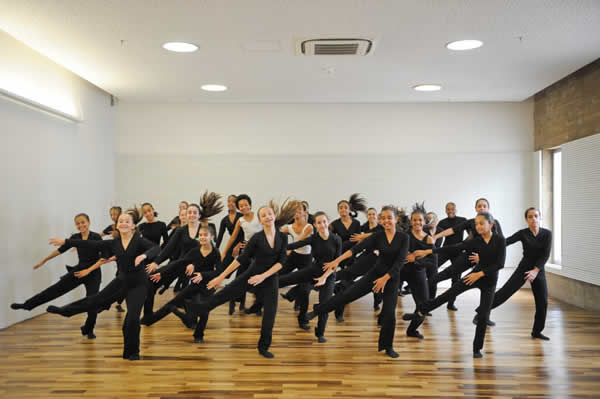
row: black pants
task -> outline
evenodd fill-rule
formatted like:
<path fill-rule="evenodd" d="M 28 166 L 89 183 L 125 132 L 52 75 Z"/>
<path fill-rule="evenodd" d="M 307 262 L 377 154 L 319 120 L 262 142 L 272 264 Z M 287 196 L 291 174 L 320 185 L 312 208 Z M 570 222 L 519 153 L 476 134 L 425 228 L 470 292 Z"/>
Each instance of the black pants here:
<path fill-rule="evenodd" d="M 85 277 L 80 279 L 74 276 L 74 270 L 79 270 L 83 268 L 77 267 L 72 268 L 67 266 L 68 273 L 62 276 L 59 281 L 44 290 L 38 294 L 28 299 L 24 304 L 24 309 L 31 310 L 38 306 L 51 301 L 71 291 L 83 283 L 86 290 L 86 297 L 89 297 L 99 292 L 101 281 L 101 270 L 98 268 Z M 97 315 L 97 311 L 89 311 L 88 316 L 82 329 L 83 333 L 92 333 L 96 323 Z"/>
<path fill-rule="evenodd" d="M 447 290 L 439 296 L 432 300 L 427 301 L 418 311 L 425 313 L 430 312 L 447 302 L 452 298 L 456 297 L 465 291 L 476 288 L 480 290 L 479 316 L 473 343 L 473 352 L 478 351 L 482 349 L 484 342 L 485 334 L 488 320 L 494 298 L 495 289 L 498 277 L 498 272 L 485 276 L 476 281 L 473 285 L 466 285 L 462 279 L 457 283 L 454 284 Z M 408 328 L 409 331 L 415 331 L 420 324 L 417 318 L 412 320 Z"/>
<path fill-rule="evenodd" d="M 372 291 L 374 281 L 385 274 L 376 266 L 370 270 L 360 279 L 355 282 L 349 287 L 342 292 L 332 297 L 327 301 L 314 306 L 314 312 L 319 315 L 327 313 L 358 299 Z M 383 307 L 381 313 L 382 326 L 380 330 L 378 350 L 392 349 L 396 322 L 396 307 L 397 303 L 399 278 L 391 278 L 387 282 L 384 288 L 383 297 Z"/>
<path fill-rule="evenodd" d="M 191 301 L 197 303 L 201 300 L 213 294 L 214 290 L 209 291 L 206 287 L 207 281 L 203 281 L 199 284 L 191 283 L 181 291 L 172 299 L 155 312 L 150 314 L 144 313 L 144 318 L 148 325 L 151 325 L 159 321 L 169 314 L 174 306 L 179 306 L 184 305 L 186 301 Z M 186 317 L 191 321 L 197 321 L 196 328 L 194 334 L 194 338 L 203 338 L 209 316 L 208 312 L 197 313 L 190 307 L 186 307 Z"/>
<path fill-rule="evenodd" d="M 300 311 L 298 317 L 299 324 L 307 324 L 306 314 L 308 307 L 310 293 L 316 278 L 320 277 L 323 273 L 321 265 L 312 264 L 312 265 L 285 275 L 280 278 L 279 283 L 280 288 L 290 285 L 296 284 L 300 287 L 297 291 L 297 302 L 300 306 Z M 336 279 L 335 272 L 326 279 L 324 286 L 315 287 L 319 293 L 319 302 L 324 303 L 332 297 Z M 315 332 L 316 336 L 323 336 L 326 328 L 329 313 L 319 314 L 317 326 Z"/>
<path fill-rule="evenodd" d="M 340 284 L 343 290 L 347 289 L 353 284 L 355 279 L 365 275 L 375 264 L 378 256 L 373 253 L 367 253 L 365 252 L 355 259 L 353 263 L 336 273 L 336 279 L 340 281 Z M 382 297 L 381 293 L 376 294 L 373 291 L 374 303 L 378 304 L 382 301 Z M 345 309 L 345 305 L 343 305 L 337 309 L 336 314 L 343 315 Z"/>
<path fill-rule="evenodd" d="M 426 274 L 426 269 L 422 267 L 416 266 L 414 264 L 408 263 L 403 267 L 401 274 L 402 280 L 407 282 L 411 290 L 411 293 L 416 305 L 418 310 L 427 300 L 431 299 L 429 295 L 428 281 Z"/>
<path fill-rule="evenodd" d="M 438 257 L 438 265 L 441 265 L 450 259 L 451 265 L 442 271 L 436 274 L 429 282 L 430 295 L 434 298 L 437 293 L 437 283 L 450 279 L 453 285 L 461 281 L 461 274 L 473 266 L 468 259 L 469 254 L 463 253 L 458 256 L 451 258 L 441 254 Z M 453 296 L 447 301 L 449 306 L 453 306 L 457 296 Z"/>
<path fill-rule="evenodd" d="M 60 308 L 60 314 L 69 317 L 80 313 L 105 309 L 120 298 L 124 296 L 126 301 L 127 309 L 122 329 L 124 340 L 123 358 L 127 358 L 132 355 L 139 354 L 140 315 L 144 304 L 148 289 L 147 282 L 148 277 L 144 270 L 145 265 L 140 265 L 141 270 L 130 273 L 119 273 L 118 277 L 114 279 L 98 293 Z"/>
<path fill-rule="evenodd" d="M 544 330 L 547 311 L 548 299 L 548 292 L 545 271 L 541 270 L 531 284 L 531 287 L 534 298 L 536 309 L 532 331 L 533 334 L 539 334 Z M 525 272 L 529 271 L 533 269 L 532 265 L 524 264 L 522 260 L 517 268 L 503 286 L 495 294 L 492 306 L 492 310 L 505 302 L 525 284 Z M 476 308 L 478 314 L 481 308 Z"/>
<path fill-rule="evenodd" d="M 278 301 L 279 275 L 276 273 L 266 279 L 260 284 L 253 288 L 257 298 L 257 302 L 261 303 L 264 308 L 263 312 L 260 337 L 257 347 L 261 350 L 266 350 L 270 347 L 272 340 L 272 334 L 277 308 Z M 248 279 L 253 275 L 257 274 L 255 265 L 253 263 L 246 271 L 240 274 L 231 282 L 221 290 L 207 298 L 205 302 L 209 311 L 229 301 L 238 297 L 248 290 Z"/>

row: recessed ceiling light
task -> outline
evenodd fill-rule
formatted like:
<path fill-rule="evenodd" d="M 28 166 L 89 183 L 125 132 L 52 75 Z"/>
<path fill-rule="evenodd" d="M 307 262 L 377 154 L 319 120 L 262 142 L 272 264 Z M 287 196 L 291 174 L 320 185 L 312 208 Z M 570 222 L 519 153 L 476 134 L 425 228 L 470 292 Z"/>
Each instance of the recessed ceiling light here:
<path fill-rule="evenodd" d="M 422 91 L 426 92 L 433 91 L 438 91 L 442 89 L 442 87 L 441 85 L 433 84 L 423 84 L 415 86 L 412 88 L 417 91 Z"/>
<path fill-rule="evenodd" d="M 202 85 L 201 88 L 202 90 L 216 92 L 226 91 L 227 89 L 227 87 L 223 85 L 217 84 L 205 84 L 207 85 Z"/>
<path fill-rule="evenodd" d="M 168 43 L 164 43 L 162 47 L 167 50 L 174 52 L 180 52 L 185 53 L 194 52 L 198 50 L 198 46 L 194 44 L 183 42 L 166 42 Z"/>
<path fill-rule="evenodd" d="M 451 50 L 460 51 L 462 51 L 474 49 L 481 47 L 483 44 L 483 42 L 478 40 L 469 39 L 467 40 L 462 40 L 450 42 L 446 44 L 446 47 Z"/>

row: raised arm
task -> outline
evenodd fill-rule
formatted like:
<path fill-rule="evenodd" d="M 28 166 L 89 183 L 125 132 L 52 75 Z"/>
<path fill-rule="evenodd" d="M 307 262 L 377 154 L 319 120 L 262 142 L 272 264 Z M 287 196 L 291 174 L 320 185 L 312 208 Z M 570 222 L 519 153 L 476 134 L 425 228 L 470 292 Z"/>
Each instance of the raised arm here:
<path fill-rule="evenodd" d="M 216 241 L 216 248 L 220 248 L 221 243 L 226 229 L 226 218 L 228 218 L 228 215 L 226 215 L 221 221 L 220 223 L 218 235 Z"/>

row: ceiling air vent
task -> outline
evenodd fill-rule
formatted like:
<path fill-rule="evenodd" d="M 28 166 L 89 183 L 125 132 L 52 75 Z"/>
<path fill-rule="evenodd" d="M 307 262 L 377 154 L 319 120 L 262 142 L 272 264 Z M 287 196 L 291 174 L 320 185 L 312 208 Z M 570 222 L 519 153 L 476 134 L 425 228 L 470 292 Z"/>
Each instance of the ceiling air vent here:
<path fill-rule="evenodd" d="M 341 38 L 336 39 L 315 39 L 299 40 L 297 43 L 297 55 L 359 55 L 363 56 L 369 54 L 373 46 L 372 40 L 367 39 Z"/>

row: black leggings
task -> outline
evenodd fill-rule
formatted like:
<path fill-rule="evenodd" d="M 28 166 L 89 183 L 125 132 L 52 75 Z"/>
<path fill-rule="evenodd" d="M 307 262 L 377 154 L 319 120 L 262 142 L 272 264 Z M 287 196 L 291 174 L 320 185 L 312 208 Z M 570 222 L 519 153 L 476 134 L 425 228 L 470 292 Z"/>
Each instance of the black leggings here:
<path fill-rule="evenodd" d="M 60 308 L 60 314 L 67 317 L 84 312 L 95 311 L 109 308 L 111 304 L 115 302 L 120 298 L 124 297 L 126 301 L 127 309 L 122 329 L 124 340 L 124 344 L 123 357 L 126 358 L 139 353 L 140 316 L 148 290 L 147 285 L 147 275 L 143 270 L 144 266 L 140 266 L 142 270 L 130 273 L 119 273 L 119 277 L 114 279 L 98 293 Z"/>
<path fill-rule="evenodd" d="M 99 292 L 101 281 L 101 270 L 98 268 L 85 277 L 80 279 L 74 276 L 73 271 L 81 268 L 77 267 L 72 268 L 67 266 L 68 273 L 62 276 L 59 281 L 44 290 L 38 294 L 28 299 L 24 304 L 24 309 L 31 310 L 38 306 L 51 301 L 71 291 L 83 283 L 86 290 L 86 297 L 89 297 Z M 96 323 L 97 315 L 97 311 L 89 311 L 88 316 L 81 331 L 86 334 L 92 333 Z"/>
<path fill-rule="evenodd" d="M 199 284 L 197 284 L 192 282 L 158 310 L 156 312 L 149 314 L 144 313 L 144 318 L 147 325 L 151 325 L 161 320 L 171 312 L 173 307 L 184 305 L 187 299 L 196 303 L 214 293 L 214 290 L 210 291 L 206 288 L 207 281 L 203 281 Z M 196 313 L 191 307 L 186 307 L 186 317 L 191 321 L 196 321 L 198 320 L 194 334 L 194 338 L 203 338 L 209 316 L 209 312 Z"/>
<path fill-rule="evenodd" d="M 272 340 L 272 334 L 277 308 L 278 301 L 279 275 L 276 273 L 266 279 L 260 284 L 253 288 L 257 298 L 257 302 L 261 303 L 264 307 L 262 319 L 260 338 L 257 346 L 259 350 L 266 350 L 270 347 Z M 257 274 L 255 265 L 251 265 L 247 270 L 240 274 L 231 282 L 222 289 L 213 295 L 209 296 L 203 304 L 206 304 L 209 311 L 229 301 L 238 297 L 249 289 L 248 280 L 253 275 Z M 189 308 L 195 309 L 191 305 Z"/>
<path fill-rule="evenodd" d="M 300 306 L 300 311 L 298 317 L 299 324 L 307 324 L 306 314 L 308 307 L 310 292 L 316 279 L 323 274 L 322 265 L 313 264 L 308 267 L 292 272 L 280 277 L 279 286 L 281 288 L 289 285 L 298 284 L 297 297 L 296 301 Z M 319 302 L 324 303 L 332 297 L 334 289 L 336 277 L 334 273 L 326 279 L 324 286 L 316 287 L 319 293 Z M 326 328 L 329 313 L 319 314 L 317 326 L 315 332 L 316 336 L 323 336 Z"/>
<path fill-rule="evenodd" d="M 372 291 L 374 281 L 385 274 L 376 266 L 368 271 L 364 276 L 342 292 L 332 297 L 323 303 L 320 303 L 314 306 L 314 310 L 315 314 L 319 315 L 327 313 L 358 299 Z M 397 303 L 399 278 L 391 278 L 387 282 L 384 288 L 383 297 L 383 307 L 381 313 L 382 326 L 380 330 L 378 350 L 392 349 L 396 322 L 396 307 Z"/>
<path fill-rule="evenodd" d="M 438 261 L 438 265 L 443 265 L 447 260 L 451 260 L 451 265 L 435 275 L 429 282 L 430 296 L 434 298 L 437 293 L 437 285 L 439 282 L 451 279 L 452 285 L 456 284 L 461 281 L 462 273 L 474 266 L 469 262 L 467 253 L 463 253 L 458 256 L 451 258 L 441 254 L 439 254 Z M 448 303 L 449 306 L 453 306 L 456 300 L 456 296 L 449 298 Z"/>
<path fill-rule="evenodd" d="M 462 279 L 457 283 L 453 284 L 449 289 L 434 299 L 426 302 L 423 306 L 418 309 L 421 313 L 426 313 L 430 312 L 464 292 L 471 289 L 478 288 L 480 291 L 479 315 L 473 345 L 473 352 L 481 350 L 483 346 L 487 324 L 493 301 L 498 276 L 497 272 L 483 277 L 478 280 L 472 285 L 466 285 Z M 419 326 L 422 319 L 414 318 L 411 322 L 408 328 L 408 332 L 414 332 Z"/>
<path fill-rule="evenodd" d="M 336 279 L 340 281 L 340 284 L 343 290 L 347 289 L 353 284 L 355 279 L 359 277 L 364 276 L 377 261 L 377 255 L 371 252 L 369 253 L 364 252 L 364 253 L 357 257 L 354 262 L 344 269 L 337 272 L 336 275 Z M 376 294 L 373 291 L 374 303 L 379 304 L 382 299 L 381 293 Z M 344 304 L 335 312 L 339 315 L 343 316 L 345 308 Z"/>
<path fill-rule="evenodd" d="M 547 311 L 548 299 L 548 294 L 546 278 L 544 270 L 540 270 L 538 274 L 531 284 L 531 287 L 534 298 L 536 308 L 532 333 L 539 334 L 544 330 Z M 492 310 L 505 302 L 517 291 L 525 284 L 525 272 L 529 271 L 533 269 L 532 265 L 524 264 L 522 260 L 517 268 L 503 286 L 495 294 L 492 306 Z M 476 308 L 478 314 L 481 308 Z"/>
<path fill-rule="evenodd" d="M 402 270 L 401 275 L 403 281 L 407 281 L 409 287 L 410 287 L 412 296 L 418 309 L 428 300 L 430 299 L 429 293 L 428 282 L 426 274 L 426 269 L 423 267 L 417 266 L 413 263 L 407 263 Z"/>

